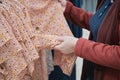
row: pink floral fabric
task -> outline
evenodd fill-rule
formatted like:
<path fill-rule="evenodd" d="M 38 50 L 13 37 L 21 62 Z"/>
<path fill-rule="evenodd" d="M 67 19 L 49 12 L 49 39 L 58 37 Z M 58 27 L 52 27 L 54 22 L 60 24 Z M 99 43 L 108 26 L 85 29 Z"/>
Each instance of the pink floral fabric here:
<path fill-rule="evenodd" d="M 37 40 L 40 40 L 40 44 L 36 47 L 44 48 L 45 47 L 49 47 L 50 49 L 50 42 L 53 46 L 53 44 L 57 44 L 59 42 L 53 42 L 52 44 L 51 40 L 58 36 L 67 35 L 72 36 L 72 34 L 69 28 L 63 15 L 63 9 L 60 3 L 56 0 L 57 1 L 53 0 L 22 0 L 21 2 L 27 7 L 30 14 L 31 21 L 33 26 L 33 29 L 35 33 L 36 34 L 41 37 L 36 37 L 40 39 Z M 55 57 L 55 64 L 60 66 L 65 74 L 70 75 L 72 70 L 73 65 L 75 61 L 76 57 L 74 54 L 69 55 L 65 56 L 58 52 L 56 52 Z M 58 64 L 59 63 L 61 64 Z"/>
<path fill-rule="evenodd" d="M 52 55 L 48 55 L 46 54 L 50 52 L 47 50 L 51 50 L 53 46 L 54 46 L 60 42 L 57 42 L 51 41 L 55 38 L 62 35 L 67 35 L 72 36 L 72 35 L 64 18 L 62 11 L 63 10 L 61 6 L 57 1 L 51 0 L 2 0 L 2 4 L 0 4 L 0 80 L 48 80 L 48 75 L 49 71 L 52 71 L 53 69 Z M 76 57 L 74 54 L 68 55 L 62 55 L 61 53 L 57 52 L 56 51 L 54 62 L 54 64 L 58 65 L 62 68 L 63 72 L 69 75 L 70 75 L 73 65 L 75 61 Z M 50 58 L 52 59 L 47 59 Z M 47 61 L 50 60 L 52 61 Z"/>

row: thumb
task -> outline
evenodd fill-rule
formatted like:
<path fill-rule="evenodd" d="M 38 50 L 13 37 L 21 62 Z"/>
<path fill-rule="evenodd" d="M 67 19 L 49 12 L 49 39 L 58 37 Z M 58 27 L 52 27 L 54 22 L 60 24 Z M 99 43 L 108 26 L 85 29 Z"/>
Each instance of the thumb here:
<path fill-rule="evenodd" d="M 55 50 L 59 50 L 60 51 L 62 49 L 63 43 L 59 44 L 54 47 Z"/>

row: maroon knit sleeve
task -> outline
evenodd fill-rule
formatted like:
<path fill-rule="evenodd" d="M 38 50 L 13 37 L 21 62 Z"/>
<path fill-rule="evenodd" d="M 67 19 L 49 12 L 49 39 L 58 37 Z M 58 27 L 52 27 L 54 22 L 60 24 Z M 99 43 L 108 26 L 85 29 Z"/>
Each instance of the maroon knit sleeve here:
<path fill-rule="evenodd" d="M 86 39 L 80 38 L 77 42 L 75 49 L 75 51 L 76 55 L 90 61 L 94 62 L 94 63 L 109 67 L 120 70 L 120 59 L 119 61 L 120 57 L 120 46 L 118 45 L 111 45 L 113 46 L 106 44 L 100 43 L 91 41 Z"/>
<path fill-rule="evenodd" d="M 71 2 L 67 2 L 66 8 L 64 12 L 64 14 L 66 18 L 67 19 L 73 23 L 79 26 L 83 26 L 81 27 L 89 30 L 90 30 L 89 25 L 89 21 L 91 17 L 93 14 L 86 11 L 80 8 L 75 7 Z"/>

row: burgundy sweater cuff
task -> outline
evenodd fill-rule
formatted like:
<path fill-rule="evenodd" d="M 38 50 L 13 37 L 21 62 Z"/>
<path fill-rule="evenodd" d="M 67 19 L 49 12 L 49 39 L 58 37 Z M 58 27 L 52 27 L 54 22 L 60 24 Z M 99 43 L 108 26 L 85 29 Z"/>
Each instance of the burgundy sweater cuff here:
<path fill-rule="evenodd" d="M 76 44 L 75 48 L 75 52 L 76 56 L 82 57 L 82 49 L 84 45 L 84 44 L 87 39 L 81 38 L 79 38 Z"/>
<path fill-rule="evenodd" d="M 64 12 L 65 14 L 69 14 L 71 11 L 73 4 L 71 2 L 67 1 L 66 7 Z"/>

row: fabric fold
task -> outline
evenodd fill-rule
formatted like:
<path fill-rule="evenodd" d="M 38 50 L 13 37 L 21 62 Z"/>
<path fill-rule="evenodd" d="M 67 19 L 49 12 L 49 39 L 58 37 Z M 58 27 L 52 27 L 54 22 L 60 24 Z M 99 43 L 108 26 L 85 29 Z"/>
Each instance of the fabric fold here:
<path fill-rule="evenodd" d="M 36 35 L 40 36 L 39 37 L 35 37 L 41 42 L 37 42 L 41 44 L 39 44 L 35 43 L 37 44 L 39 48 L 46 48 L 46 47 L 50 48 L 51 39 L 52 41 L 55 37 L 64 35 L 73 36 L 67 24 L 63 14 L 63 9 L 58 1 L 50 0 L 51 1 L 46 0 L 22 0 L 22 2 L 28 9 L 28 11 L 30 15 L 31 21 L 33 28 L 34 31 Z M 55 57 L 55 61 L 62 69 L 65 74 L 70 75 L 71 72 L 76 59 L 76 56 L 73 54 L 72 54 L 65 56 L 62 54 L 58 52 L 59 53 L 54 56 L 58 58 L 56 58 Z M 45 6 L 41 8 L 44 4 L 41 3 L 43 2 L 48 5 L 46 6 Z M 59 59 L 60 62 L 57 62 L 58 60 Z M 61 63 L 61 65 L 60 65 L 57 63 Z M 60 43 L 56 43 L 54 44 L 58 44 Z M 35 41 L 37 40 L 35 39 L 34 39 Z M 46 2 L 48 1 L 48 3 Z M 38 6 L 39 4 L 39 8 Z M 42 36 L 43 35 L 45 36 Z"/>
<path fill-rule="evenodd" d="M 65 35 L 72 36 L 72 34 L 69 28 L 63 15 L 62 10 L 63 10 L 59 2 L 53 0 L 2 0 L 2 4 L 0 4 L 0 67 L 3 63 L 3 71 L 1 68 L 0 72 L 1 74 L 0 76 L 1 80 L 4 75 L 5 80 L 46 80 L 48 79 L 48 75 L 53 69 L 52 55 L 49 52 L 49 50 L 53 49 L 54 46 L 60 43 L 61 42 L 54 42 L 54 39 L 58 37 L 59 36 Z M 77 57 L 73 54 L 68 55 L 64 55 L 58 52 L 56 52 L 54 60 L 56 64 L 60 66 L 65 74 L 70 75 L 72 70 L 72 68 Z"/>

